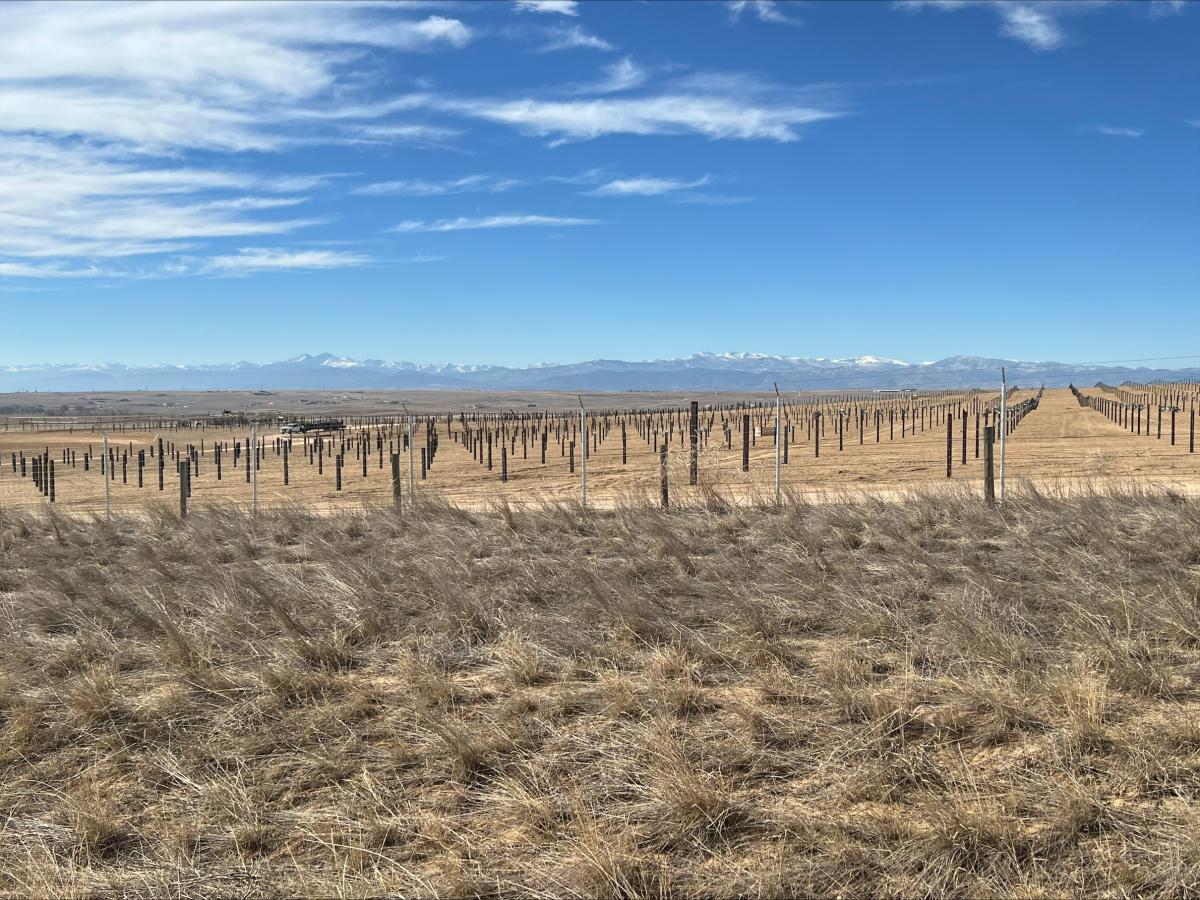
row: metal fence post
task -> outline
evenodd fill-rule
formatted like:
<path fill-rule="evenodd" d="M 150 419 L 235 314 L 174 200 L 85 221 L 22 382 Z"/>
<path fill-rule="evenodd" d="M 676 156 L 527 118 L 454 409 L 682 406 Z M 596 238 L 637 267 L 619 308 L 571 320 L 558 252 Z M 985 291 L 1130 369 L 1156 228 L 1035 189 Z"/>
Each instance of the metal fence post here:
<path fill-rule="evenodd" d="M 407 418 L 407 434 L 409 454 L 408 465 L 409 470 L 408 474 L 410 506 L 415 506 L 415 445 L 413 435 L 413 418 L 410 414 Z"/>
<path fill-rule="evenodd" d="M 1000 433 L 999 437 L 1000 445 L 999 476 L 999 497 L 1002 502 L 1005 497 L 1005 464 L 1006 434 L 1008 429 L 1007 414 L 1007 394 L 1005 368 L 1001 367 L 1001 376 L 1002 391 L 1001 398 Z"/>
<path fill-rule="evenodd" d="M 581 459 L 581 502 L 583 506 L 587 506 L 587 470 L 588 448 L 588 438 L 586 426 L 586 412 L 581 406 L 580 419 L 580 434 L 582 450 Z"/>
<path fill-rule="evenodd" d="M 782 408 L 781 397 L 777 394 L 775 416 L 775 495 L 776 505 L 782 505 L 781 478 L 782 426 L 781 412 Z"/>
<path fill-rule="evenodd" d="M 110 492 L 108 470 L 109 463 L 108 456 L 108 437 L 106 432 L 102 435 L 103 439 L 102 472 L 104 483 L 105 514 L 107 519 L 111 519 Z"/>

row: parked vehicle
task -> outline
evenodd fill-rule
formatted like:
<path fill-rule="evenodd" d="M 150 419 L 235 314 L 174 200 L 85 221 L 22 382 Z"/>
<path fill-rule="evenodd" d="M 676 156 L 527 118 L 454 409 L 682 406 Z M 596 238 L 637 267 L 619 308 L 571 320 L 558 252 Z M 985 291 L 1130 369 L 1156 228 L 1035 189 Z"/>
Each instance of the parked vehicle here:
<path fill-rule="evenodd" d="M 308 422 L 299 423 L 295 422 L 284 423 L 280 430 L 282 434 L 302 434 L 310 432 L 331 431 L 345 430 L 345 426 L 342 422 L 333 420 L 326 421 Z"/>

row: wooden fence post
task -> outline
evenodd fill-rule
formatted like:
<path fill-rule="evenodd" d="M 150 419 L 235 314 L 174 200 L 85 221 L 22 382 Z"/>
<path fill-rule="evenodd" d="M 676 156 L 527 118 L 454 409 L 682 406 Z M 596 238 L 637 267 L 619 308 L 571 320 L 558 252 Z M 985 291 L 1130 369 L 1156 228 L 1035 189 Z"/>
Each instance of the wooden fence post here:
<path fill-rule="evenodd" d="M 186 517 L 187 511 L 187 503 L 189 491 L 189 485 L 188 484 L 190 472 L 190 461 L 184 461 L 180 470 L 180 514 L 181 518 Z"/>
<path fill-rule="evenodd" d="M 742 472 L 749 472 L 750 464 L 750 450 L 751 422 L 749 414 L 743 414 L 742 441 Z"/>
<path fill-rule="evenodd" d="M 392 486 L 393 504 L 397 509 L 401 508 L 401 501 L 402 497 L 401 486 L 400 463 L 400 457 L 399 453 L 392 452 L 391 455 L 391 466 Z"/>
<path fill-rule="evenodd" d="M 696 485 L 698 478 L 698 401 L 692 400 L 689 405 L 689 485 Z"/>
<path fill-rule="evenodd" d="M 961 462 L 964 467 L 967 463 L 967 435 L 968 415 L 967 411 L 963 408 L 962 415 L 961 455 Z"/>
<path fill-rule="evenodd" d="M 668 455 L 668 450 L 667 443 L 665 442 L 659 447 L 660 467 L 661 507 L 666 510 L 669 506 Z"/>
<path fill-rule="evenodd" d="M 946 421 L 947 425 L 946 442 L 946 477 L 951 479 L 952 475 L 953 445 L 953 416 L 947 416 Z"/>
<path fill-rule="evenodd" d="M 995 506 L 995 492 L 993 458 L 994 427 L 990 425 L 984 428 L 984 490 L 985 500 L 988 506 Z"/>

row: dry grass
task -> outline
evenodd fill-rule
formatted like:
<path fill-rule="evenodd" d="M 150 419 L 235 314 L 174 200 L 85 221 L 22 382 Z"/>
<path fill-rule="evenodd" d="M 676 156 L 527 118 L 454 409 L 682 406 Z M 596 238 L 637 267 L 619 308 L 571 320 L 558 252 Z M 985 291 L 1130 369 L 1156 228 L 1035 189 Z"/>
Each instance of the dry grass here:
<path fill-rule="evenodd" d="M 252 520 L 237 510 L 208 509 L 181 521 L 167 510 L 107 523 L 0 511 L 0 886 L 5 895 L 973 896 L 1071 894 L 1197 896 L 1200 878 L 1200 505 L 1174 496 L 1132 494 L 1051 499 L 1026 493 L 991 515 L 967 495 L 765 509 L 708 502 L 693 510 L 588 512 L 572 506 L 481 515 L 434 507 L 399 516 L 388 510 L 319 517 L 282 509 Z"/>

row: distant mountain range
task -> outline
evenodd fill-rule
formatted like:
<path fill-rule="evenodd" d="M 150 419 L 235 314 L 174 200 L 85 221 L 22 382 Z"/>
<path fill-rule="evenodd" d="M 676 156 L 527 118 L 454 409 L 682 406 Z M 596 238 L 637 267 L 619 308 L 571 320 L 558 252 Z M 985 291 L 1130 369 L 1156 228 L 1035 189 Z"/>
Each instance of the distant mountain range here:
<path fill-rule="evenodd" d="M 685 358 L 636 362 L 596 360 L 572 364 L 541 364 L 520 368 L 485 365 L 426 365 L 370 359 L 360 360 L 323 353 L 263 364 L 250 363 L 130 366 L 116 363 L 8 366 L 0 365 L 0 392 L 33 391 L 293 390 L 312 389 L 363 390 L 441 389 L 452 390 L 634 391 L 765 391 L 777 384 L 787 391 L 886 388 L 932 389 L 996 385 L 1001 365 L 1007 367 L 1009 384 L 1063 386 L 1071 382 L 1087 384 L 1200 377 L 1200 368 L 1177 370 L 992 359 L 959 355 L 932 362 L 913 363 L 871 356 L 846 359 L 813 359 L 745 353 L 700 353 Z"/>

